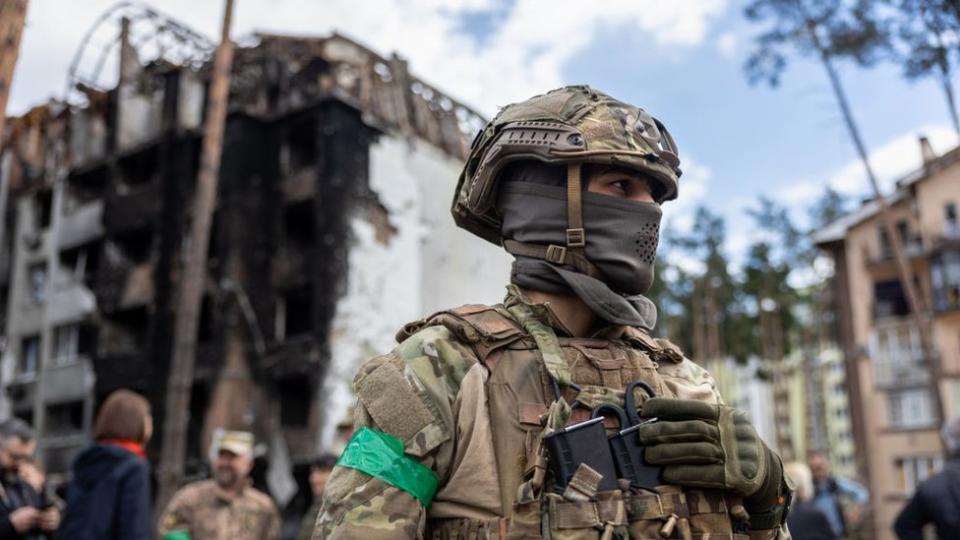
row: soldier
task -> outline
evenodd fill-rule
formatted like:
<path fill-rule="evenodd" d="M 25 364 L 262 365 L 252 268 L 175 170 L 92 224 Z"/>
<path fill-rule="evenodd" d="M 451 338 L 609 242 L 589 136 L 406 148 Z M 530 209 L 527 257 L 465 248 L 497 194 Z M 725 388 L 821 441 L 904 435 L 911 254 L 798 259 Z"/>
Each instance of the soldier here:
<path fill-rule="evenodd" d="M 643 294 L 651 286 L 663 202 L 676 198 L 680 165 L 674 142 L 662 123 L 644 111 L 585 86 L 570 86 L 505 107 L 475 138 L 451 208 L 457 225 L 504 248 L 515 257 L 506 299 L 496 306 L 469 305 L 440 312 L 401 328 L 395 350 L 366 362 L 354 379 L 356 431 L 328 481 L 314 537 L 343 539 L 454 538 L 788 538 L 784 522 L 789 496 L 780 458 L 763 444 L 743 414 L 723 405 L 711 376 L 667 341 L 651 337 L 657 309 Z M 644 382 L 655 395 L 630 412 L 658 420 L 637 427 L 648 464 L 662 467 L 659 484 L 641 489 L 595 463 L 584 461 L 572 476 L 559 478 L 563 455 L 550 460 L 549 443 L 568 429 L 582 432 L 594 406 L 623 407 L 645 397 L 623 389 Z M 602 430 L 587 445 L 602 451 L 609 444 Z M 602 419 L 608 433 L 615 432 L 615 420 Z"/>
<path fill-rule="evenodd" d="M 173 497 L 161 517 L 158 534 L 161 539 L 170 534 L 170 538 L 189 538 L 193 540 L 280 540 L 280 516 L 272 500 L 265 494 L 250 486 L 248 477 L 253 463 L 253 435 L 247 432 L 218 430 L 211 451 L 215 479 L 191 483 L 179 490 Z M 189 536 L 177 535 L 178 532 L 188 532 Z"/>

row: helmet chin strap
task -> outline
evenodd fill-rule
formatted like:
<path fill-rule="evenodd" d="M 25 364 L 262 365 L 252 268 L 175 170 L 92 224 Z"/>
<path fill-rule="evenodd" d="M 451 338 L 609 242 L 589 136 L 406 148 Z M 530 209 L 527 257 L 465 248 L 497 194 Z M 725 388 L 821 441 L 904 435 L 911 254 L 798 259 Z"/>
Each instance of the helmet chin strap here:
<path fill-rule="evenodd" d="M 583 227 L 582 210 L 582 163 L 576 162 L 567 165 L 567 228 L 565 232 L 566 246 L 551 245 L 547 246 L 520 242 L 510 239 L 503 239 L 503 245 L 506 251 L 514 255 L 542 259 L 555 264 L 574 266 L 581 272 L 595 278 L 602 279 L 602 273 L 586 258 L 585 247 L 585 231 Z"/>
<path fill-rule="evenodd" d="M 568 227 L 566 231 L 566 246 L 573 254 L 584 255 L 585 237 L 582 218 L 582 162 L 568 163 L 567 170 L 567 211 Z"/>

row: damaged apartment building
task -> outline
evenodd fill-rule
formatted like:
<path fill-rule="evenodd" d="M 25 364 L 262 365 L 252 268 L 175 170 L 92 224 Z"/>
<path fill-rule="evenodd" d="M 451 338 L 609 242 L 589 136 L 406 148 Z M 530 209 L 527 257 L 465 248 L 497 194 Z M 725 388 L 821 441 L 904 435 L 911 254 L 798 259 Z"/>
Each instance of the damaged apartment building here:
<path fill-rule="evenodd" d="M 188 469 L 199 469 L 213 428 L 250 428 L 269 448 L 300 464 L 331 444 L 333 427 L 344 418 L 351 404 L 349 381 L 361 361 L 390 347 L 396 330 L 403 324 L 449 304 L 500 300 L 508 273 L 506 256 L 454 228 L 447 210 L 465 152 L 482 120 L 476 113 L 411 74 L 399 56 L 386 58 L 336 33 L 320 39 L 259 34 L 238 44 L 234 60 L 217 204 L 212 229 L 191 402 Z M 31 421 L 39 431 L 40 456 L 51 473 L 66 472 L 75 453 L 87 443 L 98 403 L 115 388 L 131 388 L 150 397 L 157 427 L 162 425 L 179 279 L 196 178 L 212 47 L 200 36 L 150 10 L 103 18 L 100 25 L 113 25 L 117 71 L 113 84 L 101 86 L 72 74 L 71 89 L 81 100 L 47 102 L 8 122 L 0 156 L 2 227 L 0 234 L 0 294 L 3 340 L 1 417 L 14 415 Z M 150 39 L 135 39 L 137 22 L 149 20 L 198 54 L 175 61 L 145 51 Z M 154 439 L 148 453 L 156 459 L 161 445 Z"/>

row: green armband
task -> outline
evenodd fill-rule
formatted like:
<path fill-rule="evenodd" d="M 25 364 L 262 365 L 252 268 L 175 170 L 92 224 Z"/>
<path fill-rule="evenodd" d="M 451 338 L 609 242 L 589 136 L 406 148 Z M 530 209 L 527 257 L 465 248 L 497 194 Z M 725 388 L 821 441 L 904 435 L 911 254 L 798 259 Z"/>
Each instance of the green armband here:
<path fill-rule="evenodd" d="M 438 488 L 438 478 L 431 470 L 404 453 L 404 445 L 400 439 L 377 430 L 362 426 L 354 434 L 335 465 L 355 469 L 381 480 L 390 485 L 406 492 L 418 499 L 425 508 L 430 506 Z"/>

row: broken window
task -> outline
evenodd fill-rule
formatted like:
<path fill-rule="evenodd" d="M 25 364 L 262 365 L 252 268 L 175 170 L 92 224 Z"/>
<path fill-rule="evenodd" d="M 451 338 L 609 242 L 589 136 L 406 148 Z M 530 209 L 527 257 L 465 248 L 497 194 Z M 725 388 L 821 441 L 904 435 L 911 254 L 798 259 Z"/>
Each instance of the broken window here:
<path fill-rule="evenodd" d="M 64 200 L 64 212 L 69 213 L 77 208 L 100 198 L 109 183 L 109 167 L 102 166 L 70 176 L 66 184 Z"/>
<path fill-rule="evenodd" d="M 149 315 L 145 307 L 139 307 L 102 315 L 100 327 L 100 336 L 98 341 L 102 354 L 138 354 L 143 352 L 147 342 L 149 326 Z M 81 334 L 81 343 L 85 342 Z"/>
<path fill-rule="evenodd" d="M 54 329 L 54 346 L 51 361 L 53 365 L 66 365 L 76 361 L 79 353 L 80 333 L 78 324 L 70 324 L 60 326 Z"/>
<path fill-rule="evenodd" d="M 903 289 L 899 280 L 890 280 L 892 281 L 877 282 L 874 286 L 874 318 L 877 319 L 889 317 L 901 317 L 909 314 L 909 309 Z"/>
<path fill-rule="evenodd" d="M 910 390 L 896 391 L 888 393 L 888 400 L 889 414 L 888 423 L 891 428 L 908 428 L 925 427 L 935 424 L 936 420 L 930 394 L 927 389 L 912 389 Z"/>
<path fill-rule="evenodd" d="M 284 236 L 294 247 L 301 246 L 309 246 L 313 244 L 315 239 L 314 226 L 314 206 L 312 198 L 284 206 Z"/>
<path fill-rule="evenodd" d="M 38 263 L 30 266 L 28 270 L 29 288 L 29 295 L 32 302 L 38 305 L 43 304 L 46 298 L 46 292 L 47 272 L 46 263 Z"/>
<path fill-rule="evenodd" d="M 287 130 L 285 140 L 281 150 L 281 170 L 287 174 L 304 169 L 315 164 L 317 153 L 317 138 L 315 122 L 313 115 L 306 115 L 290 124 Z"/>
<path fill-rule="evenodd" d="M 60 265 L 63 270 L 71 274 L 75 283 L 83 283 L 90 287 L 95 276 L 99 268 L 99 264 L 100 246 L 99 242 L 95 242 L 67 250 L 60 253 Z"/>
<path fill-rule="evenodd" d="M 880 259 L 889 259 L 893 257 L 893 253 L 892 244 L 886 228 L 883 224 L 878 227 L 880 247 Z"/>
<path fill-rule="evenodd" d="M 128 261 L 133 264 L 140 264 L 148 260 L 152 250 L 153 244 L 153 232 L 147 228 L 143 230 L 136 231 L 114 237 L 111 242 L 124 257 Z"/>
<path fill-rule="evenodd" d="M 194 382 L 191 389 L 190 408 L 190 418 L 199 419 L 203 419 L 206 415 L 211 401 L 209 384 L 207 382 L 198 380 Z M 203 421 L 193 421 L 188 423 L 187 444 L 187 456 L 206 456 L 208 449 L 203 446 Z"/>
<path fill-rule="evenodd" d="M 61 403 L 49 405 L 46 410 L 45 427 L 45 433 L 48 435 L 70 435 L 83 431 L 83 401 L 72 401 L 74 402 Z"/>
<path fill-rule="evenodd" d="M 31 374 L 36 373 L 39 365 L 40 351 L 40 337 L 35 335 L 24 337 L 21 342 L 19 369 L 19 374 Z"/>
<path fill-rule="evenodd" d="M 214 336 L 214 327 L 213 302 L 210 296 L 204 295 L 202 300 L 199 320 L 198 325 L 198 332 L 197 336 L 198 342 L 206 342 L 212 340 Z"/>
<path fill-rule="evenodd" d="M 289 290 L 285 293 L 281 303 L 283 310 L 282 314 L 284 325 L 281 332 L 277 332 L 284 338 L 308 333 L 313 330 L 312 309 L 312 291 L 309 284 Z"/>
<path fill-rule="evenodd" d="M 46 189 L 45 191 L 39 192 L 34 200 L 36 221 L 35 225 L 37 229 L 44 229 L 50 226 L 52 211 L 52 192 Z"/>
<path fill-rule="evenodd" d="M 938 254 L 931 262 L 931 282 L 933 289 L 934 308 L 938 311 L 945 311 L 949 309 L 960 309 L 960 251 L 950 250 Z"/>
<path fill-rule="evenodd" d="M 311 391 L 309 377 L 288 377 L 278 380 L 277 387 L 280 399 L 280 406 L 281 426 L 286 427 L 307 427 L 311 400 Z"/>
<path fill-rule="evenodd" d="M 144 185 L 152 183 L 159 171 L 158 154 L 158 146 L 153 145 L 141 151 L 122 158 L 118 163 L 119 177 L 118 192 L 123 193 L 135 186 Z"/>

